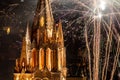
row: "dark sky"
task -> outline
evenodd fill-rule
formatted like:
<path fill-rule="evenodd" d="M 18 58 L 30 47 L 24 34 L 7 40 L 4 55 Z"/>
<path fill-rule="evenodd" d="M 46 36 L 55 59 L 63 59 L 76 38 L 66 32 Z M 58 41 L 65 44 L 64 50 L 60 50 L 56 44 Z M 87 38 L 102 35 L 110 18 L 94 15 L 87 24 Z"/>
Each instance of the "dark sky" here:
<path fill-rule="evenodd" d="M 0 4 L 0 57 L 7 57 L 14 58 L 19 55 L 21 46 L 22 37 L 24 36 L 25 28 L 27 26 L 25 26 L 28 20 L 32 20 L 30 19 L 31 17 L 32 19 L 33 13 L 34 12 L 32 12 L 36 4 L 35 0 L 29 0 L 25 0 L 24 2 L 21 0 L 2 0 Z M 10 34 L 7 34 L 7 29 L 10 28 Z M 35 2 L 33 3 L 32 1 L 33 1 Z M 29 19 L 29 15 L 30 17 Z"/>

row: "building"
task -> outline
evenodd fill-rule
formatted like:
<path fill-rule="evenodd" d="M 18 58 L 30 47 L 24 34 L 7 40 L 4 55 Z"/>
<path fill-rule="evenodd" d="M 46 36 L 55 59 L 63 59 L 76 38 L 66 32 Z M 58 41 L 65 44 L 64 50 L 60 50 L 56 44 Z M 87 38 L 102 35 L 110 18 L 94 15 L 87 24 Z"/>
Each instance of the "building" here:
<path fill-rule="evenodd" d="M 63 34 L 61 21 L 58 22 L 58 24 L 55 24 L 53 17 L 50 1 L 48 0 L 38 0 L 37 6 L 34 18 L 32 27 L 30 28 L 29 24 L 27 24 L 26 34 L 24 38 L 23 37 L 23 42 L 22 47 L 21 54 L 20 58 L 16 59 L 16 63 L 14 75 L 14 80 L 66 80 L 67 69 L 66 66 L 66 56 L 64 44 Z"/>

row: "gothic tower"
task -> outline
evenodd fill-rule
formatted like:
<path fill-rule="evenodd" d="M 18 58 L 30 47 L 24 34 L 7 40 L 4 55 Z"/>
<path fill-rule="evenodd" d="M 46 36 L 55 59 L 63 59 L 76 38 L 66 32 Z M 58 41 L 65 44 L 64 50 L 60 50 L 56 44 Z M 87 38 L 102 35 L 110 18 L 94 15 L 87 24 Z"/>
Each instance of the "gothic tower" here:
<path fill-rule="evenodd" d="M 21 54 L 20 58 L 16 60 L 16 64 L 14 76 L 14 80 L 39 80 L 43 79 L 54 80 L 65 80 L 66 78 L 67 69 L 66 68 L 66 55 L 65 51 L 63 33 L 62 28 L 62 24 L 61 19 L 58 24 L 55 24 L 54 21 L 52 12 L 51 5 L 49 0 L 38 0 L 37 7 L 35 13 L 34 20 L 31 29 L 30 28 L 28 23 L 27 25 L 26 34 L 24 39 L 23 40 L 23 45 Z"/>

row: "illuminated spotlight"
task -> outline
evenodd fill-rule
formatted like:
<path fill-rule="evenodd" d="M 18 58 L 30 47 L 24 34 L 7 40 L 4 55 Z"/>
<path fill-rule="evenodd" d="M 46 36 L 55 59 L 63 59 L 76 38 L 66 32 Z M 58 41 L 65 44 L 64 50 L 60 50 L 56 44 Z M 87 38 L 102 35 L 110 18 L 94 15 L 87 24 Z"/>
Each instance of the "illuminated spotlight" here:
<path fill-rule="evenodd" d="M 100 2 L 99 8 L 102 10 L 105 10 L 106 6 L 106 2 L 102 0 Z"/>

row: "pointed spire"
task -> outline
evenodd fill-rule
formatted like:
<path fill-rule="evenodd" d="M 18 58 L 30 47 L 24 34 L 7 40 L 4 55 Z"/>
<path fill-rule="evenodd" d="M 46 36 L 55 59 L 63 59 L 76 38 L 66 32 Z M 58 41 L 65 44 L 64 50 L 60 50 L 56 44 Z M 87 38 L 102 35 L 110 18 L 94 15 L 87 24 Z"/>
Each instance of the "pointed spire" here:
<path fill-rule="evenodd" d="M 25 36 L 23 39 L 22 45 L 22 49 L 20 59 L 20 66 L 22 66 L 22 62 L 25 61 L 24 64 L 25 62 L 25 66 L 27 61 L 26 50 L 26 45 Z"/>
<path fill-rule="evenodd" d="M 26 50 L 27 62 L 27 66 L 29 63 L 30 54 L 31 46 L 31 41 L 30 30 L 29 23 L 28 21 L 27 26 L 25 38 L 26 44 Z"/>
<path fill-rule="evenodd" d="M 50 39 L 52 38 L 53 30 L 54 22 L 51 6 L 51 4 L 49 0 L 38 0 L 37 6 L 36 10 L 33 24 L 32 29 L 32 42 L 34 37 L 35 40 L 42 41 L 40 40 L 44 39 L 44 37 L 42 37 L 38 34 L 44 34 L 44 33 L 46 29 L 46 34 L 44 35 L 48 36 L 45 38 L 51 40 Z M 36 41 L 38 45 L 40 43 Z M 38 37 L 39 36 L 41 37 Z"/>
<path fill-rule="evenodd" d="M 31 39 L 30 35 L 30 31 L 29 22 L 27 24 L 26 35 L 25 34 L 27 45 L 28 43 L 29 41 L 30 43 L 30 37 Z"/>
<path fill-rule="evenodd" d="M 35 26 L 39 27 L 37 26 L 42 27 L 46 27 L 48 29 L 52 29 L 53 27 L 54 21 L 52 13 L 51 4 L 49 0 L 38 0 L 36 11 L 34 20 L 33 27 L 37 27 Z"/>
<path fill-rule="evenodd" d="M 62 26 L 62 22 L 63 21 L 59 20 L 58 27 L 58 40 L 61 44 L 62 48 L 64 46 L 64 42 L 63 33 Z"/>
<path fill-rule="evenodd" d="M 51 5 L 49 0 L 46 0 L 46 19 L 47 27 L 48 29 L 52 29 L 53 27 L 54 22 L 52 12 Z"/>

